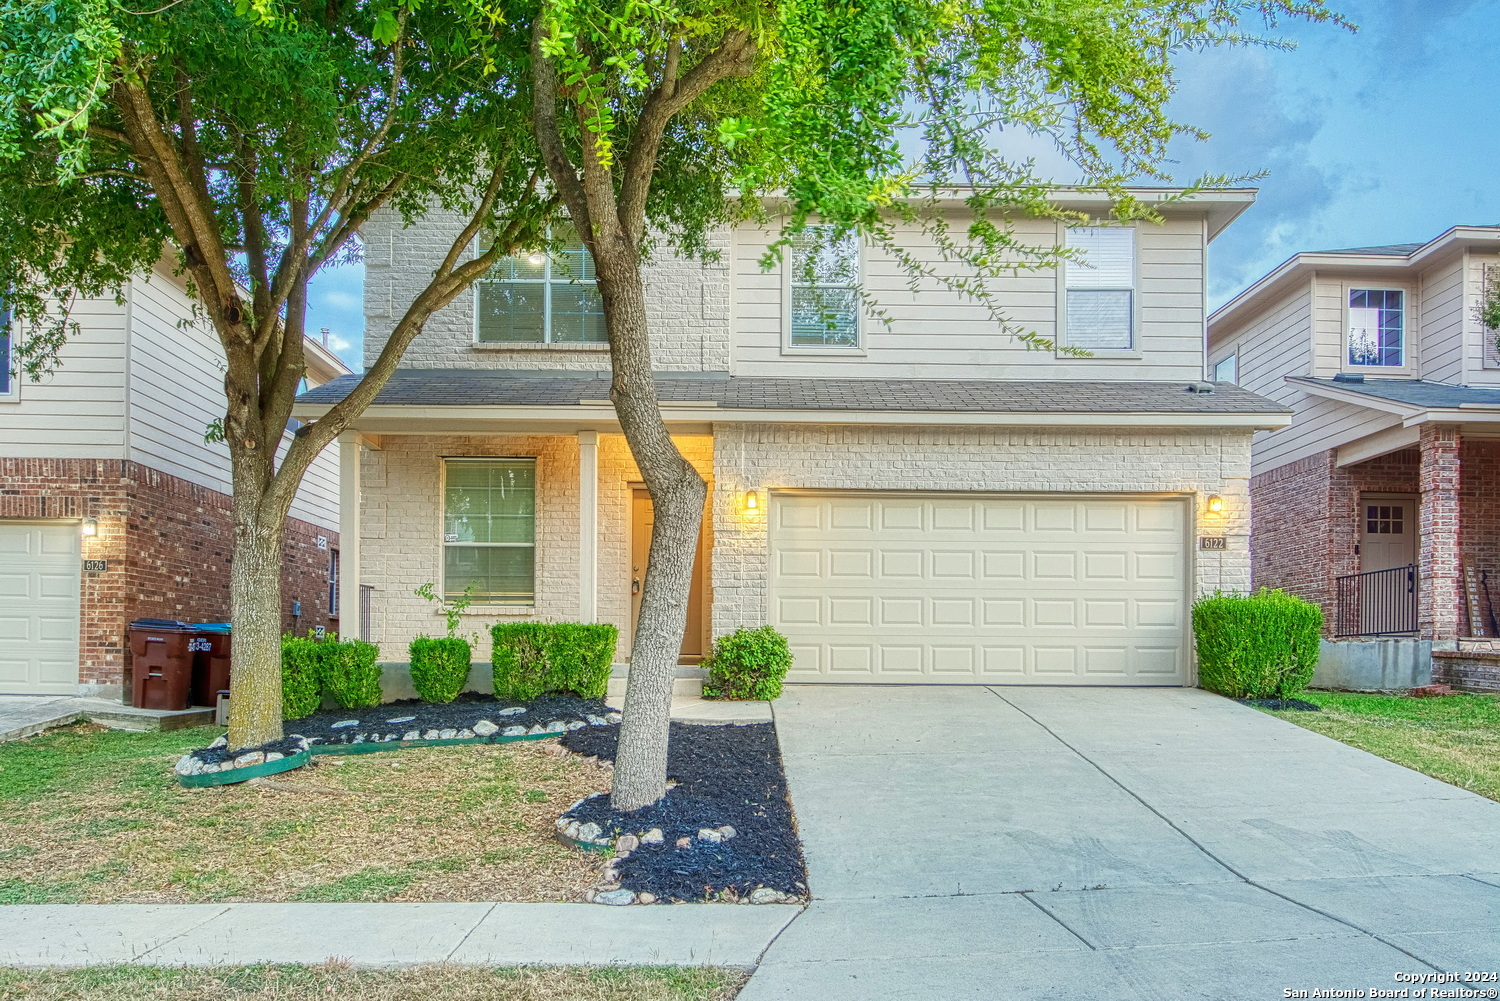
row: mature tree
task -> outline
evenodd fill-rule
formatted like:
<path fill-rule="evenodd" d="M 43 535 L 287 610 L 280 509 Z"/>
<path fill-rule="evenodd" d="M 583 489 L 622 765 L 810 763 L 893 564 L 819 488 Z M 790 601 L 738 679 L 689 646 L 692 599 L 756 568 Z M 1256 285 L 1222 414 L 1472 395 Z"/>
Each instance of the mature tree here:
<path fill-rule="evenodd" d="M 16 343 L 22 368 L 34 377 L 51 369 L 71 328 L 67 308 L 78 297 L 106 294 L 168 254 L 174 255 L 226 355 L 226 414 L 214 427 L 226 442 L 232 467 L 234 537 L 230 591 L 236 651 L 229 738 L 232 746 L 252 745 L 282 736 L 280 687 L 281 549 L 287 510 L 308 465 L 375 397 L 426 320 L 487 270 L 499 255 L 538 243 L 556 203 L 545 187 L 527 117 L 527 41 L 510 33 L 475 30 L 474 8 L 348 0 L 294 0 L 252 15 L 228 0 L 193 0 L 129 5 L 119 0 L 0 0 L 0 244 L 0 290 L 21 327 Z M 426 286 L 411 300 L 371 369 L 341 403 L 283 443 L 295 395 L 304 373 L 303 340 L 309 282 L 320 269 L 358 254 L 357 229 L 377 209 L 398 210 L 410 219 L 435 206 L 461 213 L 467 221 Z M 469 246 L 483 227 L 494 234 L 488 252 L 471 256 Z"/>
<path fill-rule="evenodd" d="M 1123 190 L 1130 177 L 1159 177 L 1170 141 L 1197 132 L 1172 120 L 1165 108 L 1176 87 L 1173 58 L 1187 49 L 1265 40 L 1244 32 L 1242 20 L 1269 31 L 1279 16 L 1331 19 L 1319 0 L 808 0 L 543 0 L 531 18 L 534 126 L 549 176 L 594 259 L 613 365 L 611 400 L 656 509 L 614 779 L 612 805 L 629 812 L 663 796 L 670 692 L 685 623 L 693 557 L 706 494 L 705 482 L 675 446 L 662 419 L 652 372 L 642 261 L 662 241 L 682 252 L 702 251 L 707 230 L 740 217 L 777 213 L 781 235 L 766 261 L 814 220 L 832 227 L 835 240 L 855 230 L 895 254 L 914 278 L 934 278 L 993 306 L 988 279 L 1022 268 L 1056 266 L 1062 250 L 1025 245 L 1006 224 L 1018 214 L 1062 216 L 1028 162 L 1006 158 L 1007 129 L 1050 137 L 1091 185 L 1115 193 L 1121 217 L 1151 215 Z M 949 264 L 939 269 L 899 245 L 896 222 L 919 225 Z M 938 202 L 957 194 L 966 202 L 957 233 Z M 1039 346 L 1041 337 L 1018 329 L 1017 336 Z"/>

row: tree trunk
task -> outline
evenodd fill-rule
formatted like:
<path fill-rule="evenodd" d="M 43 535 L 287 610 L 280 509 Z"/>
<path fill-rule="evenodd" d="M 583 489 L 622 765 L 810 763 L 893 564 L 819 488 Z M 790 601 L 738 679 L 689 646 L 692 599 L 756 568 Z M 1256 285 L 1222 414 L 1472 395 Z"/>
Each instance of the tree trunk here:
<path fill-rule="evenodd" d="M 236 495 L 234 499 L 234 545 L 230 576 L 231 617 L 233 624 L 233 661 L 228 740 L 231 748 L 255 746 L 283 737 L 281 681 L 281 569 L 284 519 L 271 519 L 277 527 L 266 527 L 253 499 Z"/>
<path fill-rule="evenodd" d="M 614 239 L 601 240 L 594 257 L 610 340 L 613 373 L 611 395 L 623 432 L 653 502 L 654 518 L 647 573 L 632 647 L 629 678 L 612 784 L 611 806 L 620 811 L 633 811 L 657 802 L 666 792 L 667 748 L 673 680 L 685 629 L 694 560 L 707 491 L 705 480 L 677 449 L 661 416 L 653 374 L 639 261 L 635 249 L 616 231 Z"/>

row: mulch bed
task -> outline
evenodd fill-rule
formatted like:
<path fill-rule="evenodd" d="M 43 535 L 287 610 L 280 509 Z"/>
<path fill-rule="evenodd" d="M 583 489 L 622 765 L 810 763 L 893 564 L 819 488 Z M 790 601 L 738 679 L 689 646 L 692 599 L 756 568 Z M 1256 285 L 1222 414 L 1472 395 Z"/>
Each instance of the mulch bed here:
<path fill-rule="evenodd" d="M 1321 711 L 1321 707 L 1313 703 L 1293 698 L 1242 699 L 1235 699 L 1236 702 L 1258 708 L 1277 711 Z"/>
<path fill-rule="evenodd" d="M 527 703 L 467 692 L 450 704 L 434 704 L 413 700 L 402 700 L 364 709 L 341 709 L 321 710 L 301 719 L 285 721 L 285 731 L 306 737 L 312 744 L 345 744 L 397 740 L 416 730 L 425 740 L 429 731 L 449 731 L 448 740 L 462 732 L 465 738 L 474 737 L 474 725 L 486 719 L 500 728 L 500 735 L 514 727 L 545 730 L 558 724 L 575 728 L 602 725 L 593 721 L 617 721 L 618 715 L 601 700 L 567 695 L 545 695 Z"/>
<path fill-rule="evenodd" d="M 668 750 L 668 776 L 677 783 L 659 803 L 628 814 L 613 811 L 606 795 L 588 798 L 564 814 L 569 818 L 597 824 L 609 835 L 634 834 L 657 828 L 666 836 L 660 845 L 643 844 L 615 864 L 623 889 L 654 894 L 662 902 L 744 898 L 762 886 L 798 897 L 807 897 L 806 873 L 773 724 L 710 725 L 672 722 Z M 617 749 L 618 726 L 582 728 L 565 734 L 560 743 L 575 753 L 613 761 Z M 736 836 L 717 843 L 698 838 L 699 831 L 732 825 Z"/>

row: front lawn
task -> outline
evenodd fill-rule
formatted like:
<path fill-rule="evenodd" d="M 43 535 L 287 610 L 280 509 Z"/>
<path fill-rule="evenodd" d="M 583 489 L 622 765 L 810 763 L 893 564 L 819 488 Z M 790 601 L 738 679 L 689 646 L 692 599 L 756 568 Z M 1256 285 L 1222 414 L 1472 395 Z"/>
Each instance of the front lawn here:
<path fill-rule="evenodd" d="M 133 1001 L 142 997 L 160 1001 L 299 1001 L 310 998 L 336 998 L 340 1001 L 491 1001 L 497 997 L 513 1001 L 727 1001 L 736 995 L 747 977 L 741 971 L 706 968 L 568 968 L 562 967 L 491 969 L 445 966 L 412 967 L 394 970 L 355 970 L 335 964 L 313 967 L 285 966 L 208 969 L 117 966 L 69 970 L 32 970 L 0 969 L 0 999 L 22 1001 Z"/>
<path fill-rule="evenodd" d="M 151 734 L 112 731 L 84 723 L 0 746 L 0 903 L 402 900 L 569 901 L 597 882 L 599 858 L 556 842 L 555 820 L 573 801 L 609 788 L 609 773 L 572 756 L 548 754 L 552 741 L 417 748 L 382 754 L 316 757 L 314 765 L 248 784 L 189 790 L 178 785 L 171 766 L 182 753 L 208 743 L 219 731 L 200 729 Z"/>
<path fill-rule="evenodd" d="M 1491 799 L 1500 800 L 1500 696 L 1464 694 L 1418 699 L 1406 696 L 1309 691 L 1298 696 L 1323 708 L 1321 712 L 1293 711 L 1271 713 L 1276 716 Z"/>

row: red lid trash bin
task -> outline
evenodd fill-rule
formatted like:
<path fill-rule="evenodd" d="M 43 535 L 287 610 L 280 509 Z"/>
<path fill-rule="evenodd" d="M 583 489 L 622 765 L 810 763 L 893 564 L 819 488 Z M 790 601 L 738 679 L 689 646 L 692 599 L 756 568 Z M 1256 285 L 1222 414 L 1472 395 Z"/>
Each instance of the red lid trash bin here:
<path fill-rule="evenodd" d="M 165 710 L 183 710 L 187 708 L 192 674 L 192 655 L 190 643 L 195 631 L 188 624 L 171 620 L 137 619 L 129 624 L 128 634 L 131 657 L 132 703 L 137 708 Z"/>
<path fill-rule="evenodd" d="M 195 633 L 190 644 L 193 654 L 191 701 L 193 705 L 216 707 L 219 693 L 230 689 L 231 659 L 231 627 L 229 622 L 209 623 L 205 622 L 194 625 Z"/>

